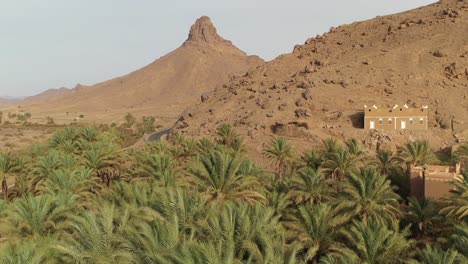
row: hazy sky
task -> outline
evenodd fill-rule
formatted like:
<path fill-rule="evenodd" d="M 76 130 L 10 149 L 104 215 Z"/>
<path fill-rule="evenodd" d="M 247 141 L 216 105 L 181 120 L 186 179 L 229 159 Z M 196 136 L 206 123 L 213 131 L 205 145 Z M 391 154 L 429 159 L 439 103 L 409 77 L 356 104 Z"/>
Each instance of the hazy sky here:
<path fill-rule="evenodd" d="M 0 95 L 21 96 L 32 95 L 48 89 L 65 86 L 72 87 L 77 83 L 89 85 L 128 73 L 149 63 L 181 45 L 186 38 L 190 27 L 197 18 L 203 15 L 210 16 L 220 35 L 232 41 L 236 46 L 250 54 L 257 54 L 268 61 L 283 53 L 291 52 L 295 44 L 301 44 L 308 38 L 327 31 L 330 27 L 402 11 L 435 2 L 435 0 L 255 0 L 107 0 L 0 0 Z"/>

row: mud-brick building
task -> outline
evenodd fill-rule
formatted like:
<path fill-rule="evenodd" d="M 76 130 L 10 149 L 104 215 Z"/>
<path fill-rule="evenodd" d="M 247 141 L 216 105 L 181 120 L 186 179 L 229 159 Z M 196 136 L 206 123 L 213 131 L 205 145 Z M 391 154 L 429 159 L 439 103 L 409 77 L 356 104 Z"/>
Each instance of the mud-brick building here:
<path fill-rule="evenodd" d="M 410 108 L 406 106 L 399 107 L 397 104 L 394 108 L 379 108 L 375 106 L 371 107 L 365 107 L 364 114 L 364 129 L 400 130 L 427 130 L 428 126 L 428 111 L 427 106 L 420 108 Z"/>
<path fill-rule="evenodd" d="M 461 167 L 459 163 L 454 166 L 436 166 L 432 165 L 428 166 L 412 166 L 410 169 L 410 181 L 411 195 L 421 199 L 425 197 L 427 198 L 438 199 L 448 194 L 453 187 L 452 182 L 461 178 Z"/>

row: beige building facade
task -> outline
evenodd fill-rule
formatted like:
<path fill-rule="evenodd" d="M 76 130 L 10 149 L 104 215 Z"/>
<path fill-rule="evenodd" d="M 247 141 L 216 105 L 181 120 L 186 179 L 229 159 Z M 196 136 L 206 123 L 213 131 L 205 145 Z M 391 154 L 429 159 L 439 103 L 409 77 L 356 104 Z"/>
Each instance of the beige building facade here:
<path fill-rule="evenodd" d="M 454 166 L 437 166 L 433 165 L 425 166 L 412 166 L 410 170 L 410 181 L 411 195 L 416 197 L 420 199 L 427 198 L 438 199 L 448 194 L 453 188 L 452 182 L 461 178 L 461 167 L 459 163 Z"/>
<path fill-rule="evenodd" d="M 379 108 L 375 106 L 371 107 L 365 107 L 364 114 L 364 128 L 367 129 L 399 130 L 427 130 L 428 126 L 427 107 L 417 108 L 410 108 L 406 106 L 400 107 L 396 106 L 392 108 Z"/>

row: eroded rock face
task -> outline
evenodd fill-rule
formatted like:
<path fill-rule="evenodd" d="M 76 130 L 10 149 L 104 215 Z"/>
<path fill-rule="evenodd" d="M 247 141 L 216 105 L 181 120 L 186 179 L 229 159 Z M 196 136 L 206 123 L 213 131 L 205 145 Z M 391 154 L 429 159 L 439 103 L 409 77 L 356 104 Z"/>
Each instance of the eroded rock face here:
<path fill-rule="evenodd" d="M 273 134 L 297 135 L 295 147 L 311 146 L 310 135 L 320 138 L 332 137 L 366 139 L 368 131 L 362 129 L 364 117 L 356 115 L 366 105 L 392 108 L 395 104 L 416 107 L 426 105 L 430 108 L 429 129 L 420 136 L 430 139 L 436 148 L 456 141 L 451 133 L 467 129 L 468 119 L 467 81 L 468 76 L 467 51 L 468 44 L 465 32 L 468 26 L 466 16 L 468 9 L 466 1 L 446 0 L 436 4 L 397 14 L 354 23 L 338 27 L 323 35 L 308 39 L 305 44 L 296 46 L 292 53 L 282 55 L 230 81 L 216 91 L 207 103 L 196 107 L 195 111 L 206 113 L 209 108 L 217 109 L 207 126 L 213 131 L 220 122 L 240 123 L 239 129 L 245 132 L 261 127 L 271 127 L 277 123 L 284 125 L 275 127 Z M 179 132 L 197 137 L 209 129 L 198 129 L 205 121 L 202 115 L 197 115 L 190 123 L 190 127 Z M 294 131 L 288 124 L 303 119 L 311 123 L 306 134 L 289 132 Z M 391 144 L 400 145 L 407 142 L 409 133 L 392 135 Z M 373 149 L 387 144 L 388 138 L 382 135 L 380 139 L 370 138 Z M 437 108 L 448 117 L 439 118 L 434 112 Z M 248 115 L 242 115 L 248 111 L 253 111 Z"/>
<path fill-rule="evenodd" d="M 222 43 L 227 44 L 231 44 L 231 42 L 220 37 L 210 18 L 206 16 L 204 16 L 196 20 L 196 21 L 192 26 L 189 33 L 188 37 L 187 42 L 202 42 L 210 44 L 217 44 Z"/>

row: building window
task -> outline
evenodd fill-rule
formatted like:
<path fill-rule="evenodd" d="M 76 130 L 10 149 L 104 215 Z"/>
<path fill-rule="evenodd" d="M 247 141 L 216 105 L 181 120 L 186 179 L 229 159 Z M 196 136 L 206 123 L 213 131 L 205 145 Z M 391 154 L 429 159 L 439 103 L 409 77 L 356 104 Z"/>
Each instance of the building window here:
<path fill-rule="evenodd" d="M 379 125 L 382 125 L 383 123 L 383 119 L 381 117 L 379 120 Z"/>
<path fill-rule="evenodd" d="M 424 124 L 424 118 L 421 117 L 419 121 L 419 122 L 421 125 Z"/>
<path fill-rule="evenodd" d="M 390 117 L 388 120 L 388 124 L 391 125 L 392 123 L 392 119 Z"/>
<path fill-rule="evenodd" d="M 410 118 L 409 121 L 410 125 L 413 125 L 414 123 L 413 118 Z"/>

